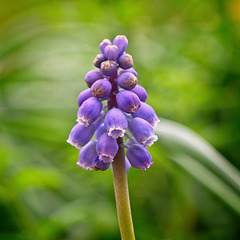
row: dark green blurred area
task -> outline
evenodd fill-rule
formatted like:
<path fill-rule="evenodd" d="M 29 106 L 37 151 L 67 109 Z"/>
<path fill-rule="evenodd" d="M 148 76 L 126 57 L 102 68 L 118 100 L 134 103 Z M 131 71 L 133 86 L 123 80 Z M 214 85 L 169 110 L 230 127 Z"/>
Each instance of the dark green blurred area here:
<path fill-rule="evenodd" d="M 193 129 L 212 144 L 235 166 L 240 170 L 240 0 L 222 0 L 202 1 L 198 0 L 160 1 L 42 1 L 38 0 L 26 1 L 0 0 L 0 156 L 0 240 L 7 240 L 76 240 L 97 240 L 120 239 L 115 204 L 111 169 L 105 172 L 85 171 L 77 167 L 78 151 L 65 142 L 75 122 L 77 109 L 77 96 L 85 87 L 84 76 L 86 72 L 94 68 L 92 62 L 99 49 L 98 45 L 105 38 L 113 39 L 118 34 L 125 34 L 129 40 L 127 52 L 133 56 L 135 69 L 137 70 L 139 83 L 147 89 L 149 96 L 148 103 L 153 106 L 160 118 L 167 118 L 181 123 Z M 161 146 L 156 144 L 150 149 L 154 163 L 145 173 L 137 169 L 131 169 L 128 176 L 134 225 L 137 239 L 142 240 L 172 239 L 176 240 L 239 239 L 240 231 L 240 215 L 205 188 L 181 168 L 169 159 Z"/>

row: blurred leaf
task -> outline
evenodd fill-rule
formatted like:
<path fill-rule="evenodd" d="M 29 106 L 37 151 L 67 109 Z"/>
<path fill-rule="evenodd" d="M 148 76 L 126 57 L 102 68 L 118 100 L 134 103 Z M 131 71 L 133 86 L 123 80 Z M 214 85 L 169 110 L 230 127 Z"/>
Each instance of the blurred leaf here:
<path fill-rule="evenodd" d="M 239 194 L 240 190 L 240 172 L 232 165 L 208 143 L 198 135 L 186 127 L 175 122 L 164 119 L 161 119 L 161 123 L 155 128 L 157 134 L 159 138 L 159 143 L 165 150 L 168 157 L 174 161 L 211 191 L 219 197 L 240 215 L 240 198 Z"/>

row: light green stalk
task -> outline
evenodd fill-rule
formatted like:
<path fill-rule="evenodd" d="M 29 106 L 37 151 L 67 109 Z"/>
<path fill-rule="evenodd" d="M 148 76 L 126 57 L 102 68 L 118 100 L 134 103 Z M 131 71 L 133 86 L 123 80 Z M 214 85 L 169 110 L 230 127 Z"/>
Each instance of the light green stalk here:
<path fill-rule="evenodd" d="M 125 158 L 124 149 L 122 146 L 122 138 L 118 139 L 119 148 L 118 152 L 114 159 L 114 161 L 112 165 L 113 169 L 113 175 L 114 185 L 116 204 L 117 208 L 118 218 L 121 235 L 122 240 L 135 240 L 131 211 L 130 204 L 128 188 L 127 177 L 126 167 L 125 162 Z"/>

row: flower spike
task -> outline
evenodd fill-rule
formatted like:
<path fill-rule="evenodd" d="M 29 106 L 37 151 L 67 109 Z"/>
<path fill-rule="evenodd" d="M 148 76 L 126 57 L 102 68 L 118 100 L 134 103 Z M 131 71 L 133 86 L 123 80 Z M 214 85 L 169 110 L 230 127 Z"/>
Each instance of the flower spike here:
<path fill-rule="evenodd" d="M 138 169 L 146 170 L 152 164 L 151 160 L 151 156 L 146 147 L 151 145 L 158 139 L 155 134 L 153 128 L 159 121 L 153 108 L 145 102 L 148 97 L 146 90 L 139 84 L 137 79 L 138 73 L 133 67 L 134 62 L 132 56 L 126 52 L 128 41 L 127 37 L 123 35 L 117 35 L 112 42 L 108 39 L 104 39 L 100 44 L 100 52 L 96 56 L 92 64 L 98 69 L 88 71 L 85 76 L 85 81 L 88 89 L 82 91 L 78 97 L 78 102 L 77 123 L 71 131 L 67 141 L 78 149 L 82 148 L 79 154 L 79 158 L 77 165 L 85 169 L 92 169 L 104 171 L 108 169 L 110 164 L 117 158 L 117 153 L 127 147 L 126 154 L 128 158 L 126 161 L 127 169 L 131 166 Z M 103 100 L 108 102 L 103 104 Z"/>

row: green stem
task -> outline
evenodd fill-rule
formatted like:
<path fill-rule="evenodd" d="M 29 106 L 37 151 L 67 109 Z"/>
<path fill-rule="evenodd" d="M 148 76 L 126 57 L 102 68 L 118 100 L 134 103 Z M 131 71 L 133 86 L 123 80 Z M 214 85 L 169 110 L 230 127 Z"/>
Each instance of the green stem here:
<path fill-rule="evenodd" d="M 118 152 L 114 159 L 114 161 L 112 165 L 113 169 L 113 175 L 114 185 L 116 204 L 117 208 L 118 218 L 121 235 L 122 240 L 135 240 L 135 238 L 132 219 L 131 212 L 129 196 L 127 178 L 124 149 L 123 147 L 120 147 L 122 142 L 123 142 L 122 137 L 118 139 L 119 148 Z"/>

